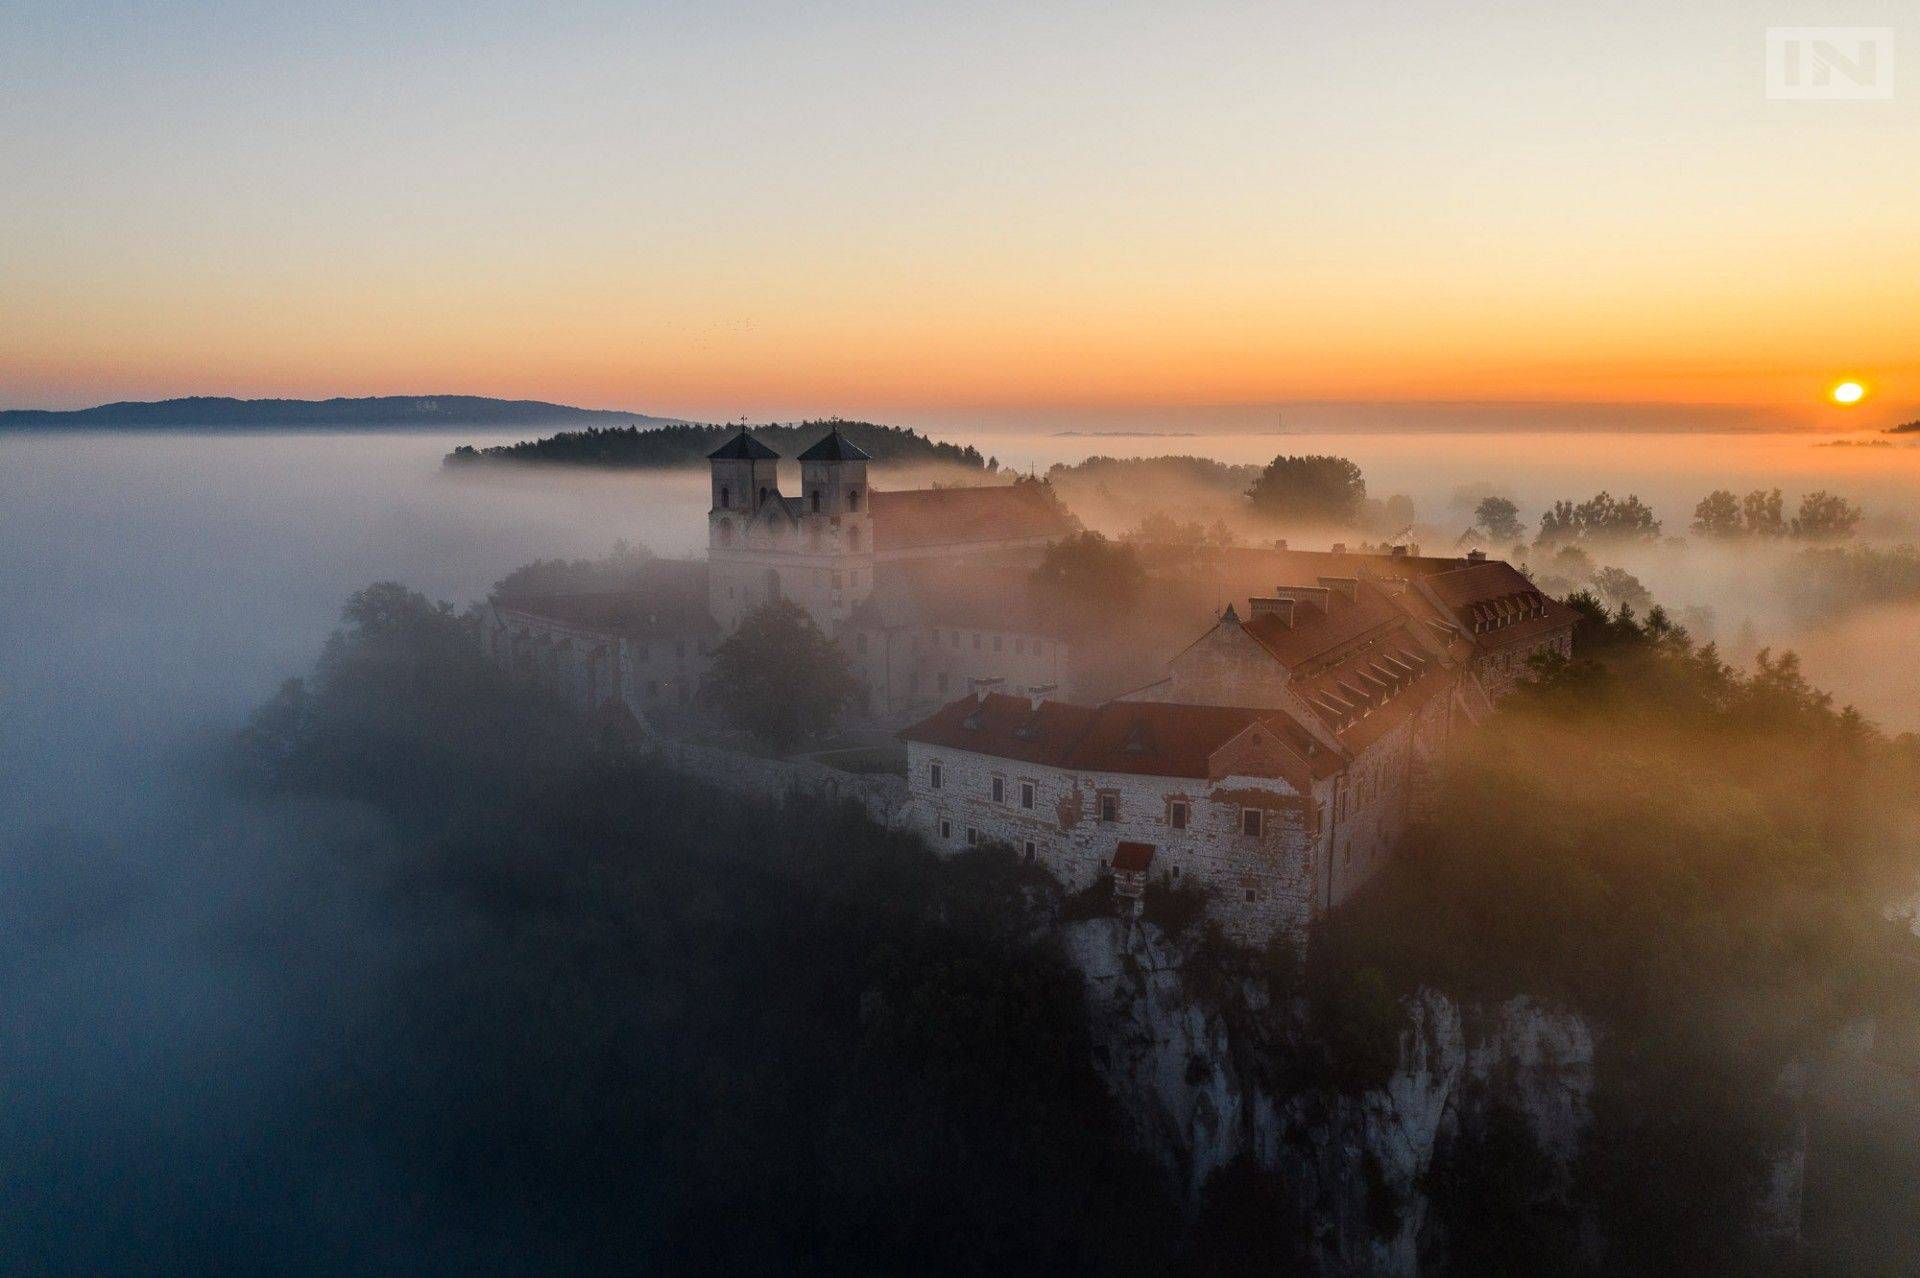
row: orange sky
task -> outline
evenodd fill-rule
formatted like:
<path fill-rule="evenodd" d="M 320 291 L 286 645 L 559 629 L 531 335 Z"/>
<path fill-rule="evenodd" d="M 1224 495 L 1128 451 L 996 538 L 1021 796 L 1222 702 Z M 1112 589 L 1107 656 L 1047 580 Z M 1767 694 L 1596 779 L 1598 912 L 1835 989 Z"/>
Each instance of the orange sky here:
<path fill-rule="evenodd" d="M 641 17 L 617 8 L 538 20 L 422 3 L 342 26 L 230 4 L 183 26 L 132 16 L 0 18 L 0 107 L 23 126 L 0 138 L 6 172 L 25 175 L 0 210 L 0 407 L 58 406 L 183 394 L 292 395 L 473 392 L 703 417 L 1358 400 L 1511 400 L 1744 405 L 1812 426 L 1859 425 L 1920 402 L 1920 208 L 1910 192 L 1920 155 L 1913 91 L 1886 102 L 1779 102 L 1763 95 L 1762 25 L 1737 1 L 1674 11 L 1648 2 L 1579 15 L 1418 3 L 1332 15 L 1302 6 L 1169 12 L 1153 6 L 963 16 L 935 9 L 813 19 L 746 8 Z M 1863 379 L 1875 393 L 1847 415 L 1820 398 L 1842 376 Z"/>

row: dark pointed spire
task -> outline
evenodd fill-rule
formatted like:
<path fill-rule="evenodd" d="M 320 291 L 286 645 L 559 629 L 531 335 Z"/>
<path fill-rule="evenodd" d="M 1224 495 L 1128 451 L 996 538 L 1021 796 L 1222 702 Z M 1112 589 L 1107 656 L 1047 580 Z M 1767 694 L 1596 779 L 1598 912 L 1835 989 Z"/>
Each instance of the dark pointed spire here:
<path fill-rule="evenodd" d="M 744 416 L 738 433 L 708 455 L 709 460 L 745 459 L 752 460 L 777 459 L 779 454 L 764 444 L 750 437 Z"/>

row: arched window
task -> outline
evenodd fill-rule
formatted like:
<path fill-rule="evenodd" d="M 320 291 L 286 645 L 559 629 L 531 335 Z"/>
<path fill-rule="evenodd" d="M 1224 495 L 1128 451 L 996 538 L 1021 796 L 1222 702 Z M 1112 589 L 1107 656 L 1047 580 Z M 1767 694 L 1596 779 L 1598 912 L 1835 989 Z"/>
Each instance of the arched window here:
<path fill-rule="evenodd" d="M 815 513 L 819 512 L 821 505 L 821 498 L 819 490 L 815 488 L 810 495 L 811 509 Z"/>
<path fill-rule="evenodd" d="M 856 488 L 848 489 L 848 509 L 851 511 L 858 511 L 860 507 L 860 491 Z"/>
<path fill-rule="evenodd" d="M 719 500 L 718 504 L 720 508 L 725 509 L 729 508 L 729 499 L 730 495 L 728 486 L 722 485 L 719 490 Z"/>
<path fill-rule="evenodd" d="M 768 489 L 763 486 L 759 489 L 759 503 L 764 505 L 767 500 L 768 494 Z"/>

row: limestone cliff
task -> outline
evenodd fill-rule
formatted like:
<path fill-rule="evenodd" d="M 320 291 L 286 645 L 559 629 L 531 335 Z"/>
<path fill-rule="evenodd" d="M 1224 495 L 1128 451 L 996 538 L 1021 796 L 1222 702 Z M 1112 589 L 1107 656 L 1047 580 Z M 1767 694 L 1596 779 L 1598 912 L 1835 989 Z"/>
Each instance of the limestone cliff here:
<path fill-rule="evenodd" d="M 1322 1271 L 1412 1274 L 1437 1241 L 1428 1215 L 1427 1176 L 1452 1141 L 1477 1136 L 1492 1106 L 1502 1104 L 1521 1115 L 1551 1170 L 1540 1196 L 1561 1195 L 1590 1119 L 1595 1062 L 1592 1035 L 1580 1017 L 1519 997 L 1470 1015 L 1446 997 L 1423 993 L 1408 1010 L 1411 1029 L 1402 1035 L 1398 1067 L 1383 1085 L 1353 1095 L 1322 1086 L 1290 1086 L 1273 1065 L 1301 1052 L 1287 1030 L 1258 1043 L 1259 1025 L 1298 1023 L 1296 1017 L 1261 1015 L 1264 993 L 1250 984 L 1238 992 L 1257 1014 L 1243 1023 L 1191 996 L 1179 968 L 1186 955 L 1145 924 L 1101 918 L 1068 926 L 1064 943 L 1087 978 L 1098 1061 L 1110 1087 L 1132 1117 L 1144 1145 L 1161 1153 L 1182 1181 L 1190 1201 L 1196 1201 L 1209 1176 L 1243 1154 L 1280 1176 L 1304 1217 Z"/>

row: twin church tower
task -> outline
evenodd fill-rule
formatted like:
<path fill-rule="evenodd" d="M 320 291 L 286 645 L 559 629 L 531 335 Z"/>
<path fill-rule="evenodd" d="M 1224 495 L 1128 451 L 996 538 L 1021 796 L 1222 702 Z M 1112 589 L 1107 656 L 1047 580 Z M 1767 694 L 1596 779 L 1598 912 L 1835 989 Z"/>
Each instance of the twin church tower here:
<path fill-rule="evenodd" d="M 837 427 L 799 455 L 802 494 L 792 498 L 779 493 L 779 454 L 748 435 L 745 428 L 710 454 L 711 504 L 709 515 L 709 598 L 713 618 L 726 630 L 732 630 L 743 616 L 774 598 L 785 597 L 806 608 L 824 632 L 831 634 L 872 591 L 874 558 L 871 493 L 868 483 L 869 454 L 842 435 Z"/>

